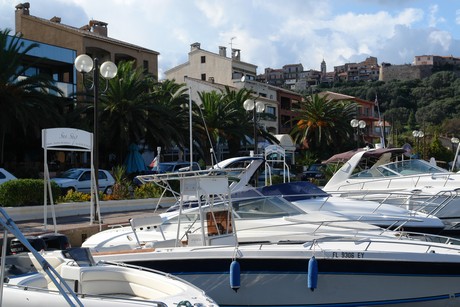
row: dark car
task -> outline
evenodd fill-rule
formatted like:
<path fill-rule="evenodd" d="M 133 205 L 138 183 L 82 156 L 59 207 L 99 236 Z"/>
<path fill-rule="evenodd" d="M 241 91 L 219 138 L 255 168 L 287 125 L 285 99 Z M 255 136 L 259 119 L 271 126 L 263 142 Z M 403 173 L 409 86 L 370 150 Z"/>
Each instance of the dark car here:
<path fill-rule="evenodd" d="M 26 236 L 26 238 L 33 248 L 38 251 L 44 250 L 48 249 L 46 243 L 43 239 L 36 236 Z M 16 254 L 25 252 L 29 252 L 29 251 L 22 243 L 19 239 L 15 238 L 11 240 L 10 245 L 10 250 L 11 254 Z"/>
<path fill-rule="evenodd" d="M 309 166 L 305 172 L 303 172 L 301 179 L 303 181 L 311 181 L 317 179 L 315 180 L 325 179 L 325 171 L 328 165 L 324 164 L 313 164 Z"/>
<path fill-rule="evenodd" d="M 44 240 L 46 244 L 46 249 L 49 250 L 64 250 L 72 247 L 69 240 L 67 236 L 63 234 L 55 233 L 46 233 L 48 234 L 43 234 L 38 236 L 38 238 L 40 238 Z"/>
<path fill-rule="evenodd" d="M 163 162 L 159 163 L 159 165 L 153 168 L 152 169 L 152 173 L 156 174 L 169 173 L 185 171 L 189 171 L 190 169 L 190 162 L 186 161 L 178 161 L 174 162 Z M 200 170 L 200 167 L 198 163 L 194 162 L 192 162 L 192 169 L 190 170 Z"/>

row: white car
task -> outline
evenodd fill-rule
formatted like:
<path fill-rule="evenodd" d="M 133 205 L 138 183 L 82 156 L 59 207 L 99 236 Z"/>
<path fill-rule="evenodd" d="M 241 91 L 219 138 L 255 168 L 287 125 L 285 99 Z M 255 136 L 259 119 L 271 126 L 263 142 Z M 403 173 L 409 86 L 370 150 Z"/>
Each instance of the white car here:
<path fill-rule="evenodd" d="M 4 183 L 10 180 L 17 179 L 15 176 L 4 169 L 2 168 L 0 168 L 0 184 Z"/>
<path fill-rule="evenodd" d="M 64 193 L 70 190 L 87 193 L 91 192 L 91 168 L 74 168 L 66 171 L 59 175 L 59 176 L 51 179 L 57 183 Z M 111 194 L 113 186 L 115 183 L 115 181 L 111 174 L 106 170 L 99 169 L 98 185 L 99 191 L 100 191 L 106 194 Z"/>

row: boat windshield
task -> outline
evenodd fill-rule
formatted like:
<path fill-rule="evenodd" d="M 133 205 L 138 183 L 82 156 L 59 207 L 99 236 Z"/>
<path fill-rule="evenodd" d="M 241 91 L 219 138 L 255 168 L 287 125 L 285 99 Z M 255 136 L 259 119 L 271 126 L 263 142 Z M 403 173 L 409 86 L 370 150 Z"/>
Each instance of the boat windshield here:
<path fill-rule="evenodd" d="M 237 200 L 233 200 L 233 204 L 234 212 L 237 218 L 276 218 L 295 215 L 303 214 L 305 213 L 281 197 L 257 197 L 259 198 Z"/>
<path fill-rule="evenodd" d="M 264 197 L 258 197 L 254 198 L 234 199 L 232 201 L 234 215 L 236 219 L 240 219 L 249 218 L 254 219 L 275 218 L 304 214 L 304 212 L 284 199 L 278 196 Z M 181 213 L 181 223 L 184 222 L 198 221 L 200 216 L 200 212 L 199 208 L 194 208 L 192 209 L 186 210 Z M 221 203 L 212 205 L 212 208 L 206 206 L 202 208 L 205 211 L 220 211 L 227 210 L 228 203 L 219 202 Z M 167 219 L 167 223 L 178 223 L 178 217 L 176 214 L 175 216 Z"/>
<path fill-rule="evenodd" d="M 357 178 L 370 177 L 374 178 L 383 177 L 391 177 L 400 176 L 417 175 L 439 173 L 448 173 L 448 171 L 446 170 L 431 164 L 423 160 L 414 159 L 412 160 L 408 160 L 398 161 L 375 167 L 357 173 L 352 175 L 351 178 Z"/>
<path fill-rule="evenodd" d="M 93 258 L 89 249 L 90 248 L 83 248 L 77 247 L 75 248 L 71 248 L 63 251 L 63 254 L 65 258 L 72 259 L 79 265 L 77 266 L 84 267 L 91 266 L 95 265 L 95 262 Z"/>

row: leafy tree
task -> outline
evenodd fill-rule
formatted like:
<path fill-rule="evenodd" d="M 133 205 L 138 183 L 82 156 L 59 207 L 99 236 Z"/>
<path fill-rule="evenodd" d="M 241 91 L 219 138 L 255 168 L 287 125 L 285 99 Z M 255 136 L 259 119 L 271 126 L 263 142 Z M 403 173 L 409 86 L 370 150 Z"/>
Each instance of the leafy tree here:
<path fill-rule="evenodd" d="M 412 111 L 409 113 L 409 117 L 407 123 L 409 131 L 410 130 L 415 130 L 416 128 L 417 123 L 416 122 L 415 115 L 414 111 Z"/>
<path fill-rule="evenodd" d="M 436 160 L 445 161 L 447 162 L 452 160 L 453 159 L 453 155 L 452 151 L 451 151 L 444 146 L 442 144 L 437 135 L 434 136 L 436 137 L 433 137 L 428 149 L 428 158 L 434 157 Z"/>

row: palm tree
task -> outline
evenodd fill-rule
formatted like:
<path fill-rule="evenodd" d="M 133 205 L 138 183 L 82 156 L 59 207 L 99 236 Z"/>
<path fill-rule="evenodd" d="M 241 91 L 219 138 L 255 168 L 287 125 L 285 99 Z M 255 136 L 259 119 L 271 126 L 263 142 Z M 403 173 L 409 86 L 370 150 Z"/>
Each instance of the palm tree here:
<path fill-rule="evenodd" d="M 145 137 L 148 120 L 148 109 L 150 102 L 150 97 L 148 91 L 153 81 L 150 76 L 145 76 L 142 68 L 134 68 L 134 62 L 119 62 L 117 76 L 109 82 L 106 93 L 100 97 L 100 115 L 99 115 L 101 126 L 101 144 L 107 153 L 112 152 L 116 153 L 118 163 L 122 163 L 131 143 L 137 143 Z M 90 109 L 94 106 L 90 105 Z"/>
<path fill-rule="evenodd" d="M 300 104 L 299 115 L 294 120 L 295 124 L 291 132 L 291 135 L 297 144 L 306 144 L 310 150 L 317 152 L 318 156 L 327 156 L 330 152 L 331 147 L 337 149 L 350 139 L 352 132 L 349 122 L 356 113 L 356 104 L 348 101 L 340 101 L 329 99 L 327 95 L 321 97 L 316 94 L 304 98 Z"/>
<path fill-rule="evenodd" d="M 10 30 L 6 29 L 0 32 L 0 144 L 0 163 L 4 163 L 4 156 L 7 130 L 12 134 L 11 141 L 15 142 L 10 148 L 18 148 L 18 143 L 20 139 L 39 140 L 41 135 L 41 129 L 56 126 L 62 118 L 59 113 L 59 97 L 48 92 L 55 92 L 62 97 L 62 92 L 55 86 L 49 76 L 39 75 L 28 75 L 27 72 L 30 68 L 37 64 L 37 62 L 31 63 L 24 61 L 28 53 L 39 45 L 35 43 L 30 44 L 26 46 L 20 36 L 9 36 Z"/>
<path fill-rule="evenodd" d="M 250 96 L 250 92 L 245 89 L 234 92 L 227 87 L 224 91 L 218 92 L 214 91 L 210 92 L 198 92 L 201 102 L 200 109 L 196 111 L 198 117 L 195 121 L 195 125 L 200 144 L 204 149 L 205 161 L 209 162 L 206 156 L 211 146 L 217 147 L 226 143 L 229 147 L 231 155 L 236 154 L 240 147 L 241 141 L 245 141 L 245 135 L 251 135 L 252 126 L 248 120 L 248 115 L 243 106 L 243 102 Z"/>
<path fill-rule="evenodd" d="M 150 91 L 149 103 L 147 108 L 148 114 L 146 137 L 147 143 L 153 146 L 171 147 L 175 145 L 181 149 L 189 147 L 189 99 L 188 90 L 185 84 L 179 84 L 172 80 L 164 80 L 153 85 Z"/>

